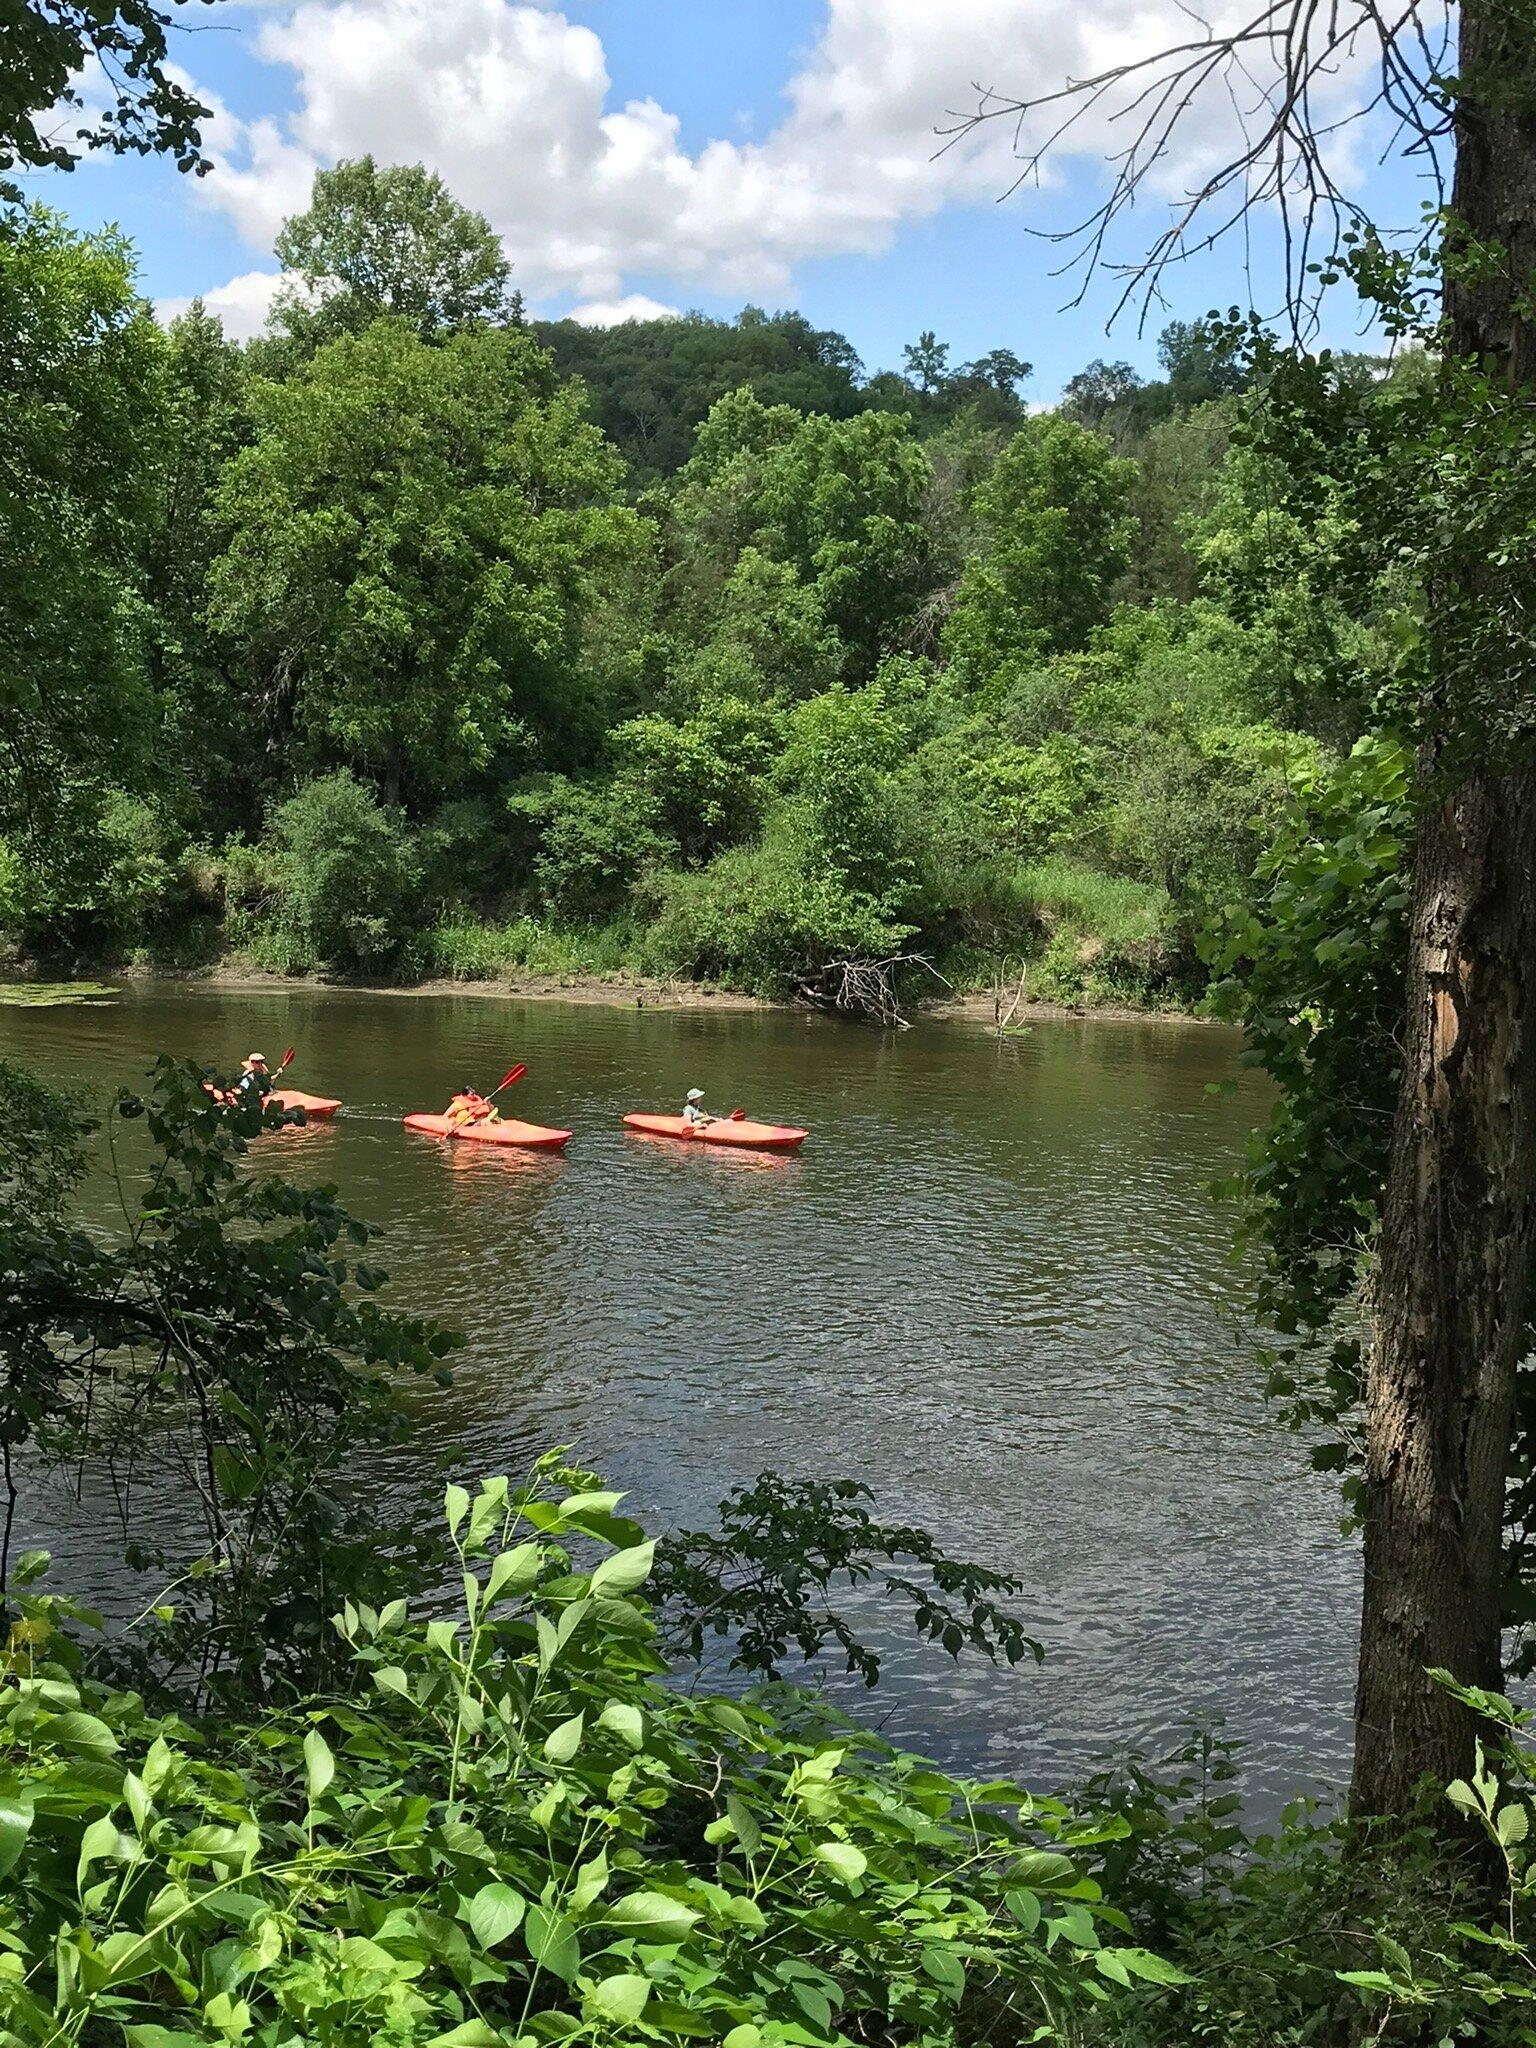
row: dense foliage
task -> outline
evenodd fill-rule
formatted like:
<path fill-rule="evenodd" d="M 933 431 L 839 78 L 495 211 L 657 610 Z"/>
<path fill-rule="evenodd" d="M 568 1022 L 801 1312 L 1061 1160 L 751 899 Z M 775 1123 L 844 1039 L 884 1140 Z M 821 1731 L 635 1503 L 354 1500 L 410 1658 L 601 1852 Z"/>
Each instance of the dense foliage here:
<path fill-rule="evenodd" d="M 1168 1982 L 1178 1973 L 1129 1941 L 1078 1859 L 1119 1822 L 1077 1823 L 1066 1807 L 1008 1784 L 968 1785 L 812 1712 L 667 1688 L 644 1593 L 653 1547 L 593 1479 L 550 1462 L 531 1486 L 449 1487 L 446 1515 L 464 1603 L 457 1613 L 424 1615 L 401 1600 L 341 1607 L 335 1625 L 359 1685 L 300 1701 L 248 1728 L 229 1721 L 201 1731 L 81 1679 L 50 1602 L 24 1595 L 20 1636 L 0 1683 L 0 1857 L 6 1870 L 0 2005 L 9 2038 L 32 2043 L 109 2021 L 135 2041 L 432 2039 L 465 2048 L 580 2038 L 731 2043 L 954 2042 L 985 2020 L 1023 2038 L 1059 2038 L 1073 2011 L 1139 1979 Z"/>
<path fill-rule="evenodd" d="M 1217 328 L 1174 326 L 1135 420 L 1077 382 L 1057 415 L 1025 412 L 1028 365 L 1004 349 L 958 367 L 932 331 L 908 348 L 902 372 L 867 376 L 846 342 L 788 315 L 529 328 L 490 230 L 424 171 L 359 161 L 325 172 L 279 242 L 291 278 L 266 337 L 239 349 L 198 308 L 161 332 L 136 301 L 128 251 L 17 207 L 0 224 L 0 338 L 27 373 L 0 401 L 8 496 L 0 500 L 0 734 L 16 767 L 0 798 L 0 934 L 22 956 L 197 961 L 231 945 L 271 967 L 393 979 L 554 969 L 706 976 L 766 992 L 826 994 L 847 966 L 918 954 L 960 987 L 1002 981 L 1065 1000 L 1189 1001 L 1206 981 L 1195 938 L 1277 827 L 1296 781 L 1348 749 L 1363 703 L 1342 684 L 1346 660 L 1380 668 L 1380 627 L 1332 599 L 1326 524 L 1275 515 L 1278 455 L 1243 432 L 1247 366 Z"/>

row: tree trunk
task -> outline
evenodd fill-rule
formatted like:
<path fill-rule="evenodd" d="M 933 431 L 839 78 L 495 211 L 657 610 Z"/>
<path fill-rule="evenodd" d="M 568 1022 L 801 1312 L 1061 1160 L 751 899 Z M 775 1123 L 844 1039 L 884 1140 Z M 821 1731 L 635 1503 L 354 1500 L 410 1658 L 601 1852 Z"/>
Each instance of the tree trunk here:
<path fill-rule="evenodd" d="M 1424 1674 L 1441 1666 L 1465 1683 L 1498 1687 L 1502 1674 L 1500 1639 L 1504 1495 L 1536 1228 L 1536 768 L 1494 743 L 1475 765 L 1446 773 L 1444 762 L 1467 758 L 1455 748 L 1453 678 L 1430 676 L 1433 695 L 1419 769 L 1424 804 L 1415 854 L 1403 1078 L 1384 1205 L 1375 1331 L 1366 1382 L 1365 1568 L 1352 1807 L 1358 1815 L 1405 1815 L 1422 1780 L 1465 1776 L 1472 1763 L 1473 1720 Z M 1453 212 L 1460 230 L 1501 250 L 1504 262 L 1447 269 L 1449 356 L 1475 359 L 1514 394 L 1536 384 L 1536 347 L 1522 296 L 1536 272 L 1536 115 L 1528 85 L 1536 76 L 1536 31 L 1527 10 L 1475 0 L 1463 7 Z M 1442 601 L 1449 607 L 1476 606 L 1486 564 L 1456 561 L 1451 549 Z"/>

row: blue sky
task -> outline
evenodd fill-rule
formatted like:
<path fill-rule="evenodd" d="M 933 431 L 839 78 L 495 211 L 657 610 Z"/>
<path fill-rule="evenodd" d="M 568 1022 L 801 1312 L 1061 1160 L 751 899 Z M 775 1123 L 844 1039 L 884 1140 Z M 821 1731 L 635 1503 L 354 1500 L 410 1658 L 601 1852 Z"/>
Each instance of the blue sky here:
<path fill-rule="evenodd" d="M 315 166 L 369 149 L 386 161 L 426 161 L 498 228 L 534 311 L 600 318 L 651 305 L 731 314 L 745 301 L 792 307 L 849 335 L 871 369 L 898 365 L 902 344 L 932 326 L 960 360 L 1004 345 L 1036 364 L 1035 396 L 1048 400 L 1093 355 L 1123 356 L 1151 370 L 1160 321 L 1251 298 L 1239 247 L 1201 259 L 1169 281 L 1169 305 L 1140 336 L 1130 316 L 1105 337 L 1116 288 L 1105 278 L 1073 309 L 1058 250 L 1031 232 L 1069 225 L 1101 192 L 1104 131 L 1058 156 L 1051 188 L 1003 199 L 1013 168 L 1001 130 L 937 161 L 935 130 L 985 82 L 1020 93 L 1129 55 L 1140 38 L 1189 30 L 1173 0 L 1026 0 L 569 0 L 224 0 L 186 9 L 176 59 L 216 110 L 205 139 L 218 167 L 206 181 L 188 180 L 163 161 L 100 160 L 32 187 L 85 227 L 115 221 L 137 244 L 145 292 L 168 305 L 202 292 L 239 332 L 257 327 L 277 274 L 270 239 L 283 214 L 302 202 Z M 1221 153 L 1231 109 L 1196 108 L 1164 202 Z M 1391 218 L 1412 219 L 1416 194 L 1402 169 L 1375 170 L 1365 146 L 1349 172 L 1360 191 Z M 1262 310 L 1278 300 L 1273 230 L 1260 222 L 1252 256 Z M 1330 339 L 1351 342 L 1354 324 L 1343 307 L 1330 320 Z M 1155 194 L 1138 217 L 1137 237 L 1165 218 Z"/>

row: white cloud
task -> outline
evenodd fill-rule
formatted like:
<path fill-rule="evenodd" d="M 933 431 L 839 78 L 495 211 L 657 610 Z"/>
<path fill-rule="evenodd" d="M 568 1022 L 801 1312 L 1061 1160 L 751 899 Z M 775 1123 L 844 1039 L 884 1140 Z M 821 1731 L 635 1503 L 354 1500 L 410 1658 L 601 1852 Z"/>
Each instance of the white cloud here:
<path fill-rule="evenodd" d="M 370 150 L 386 162 L 424 161 L 502 234 L 520 285 L 534 303 L 568 293 L 604 311 L 626 303 L 626 276 L 667 277 L 724 292 L 770 295 L 788 290 L 796 265 L 811 257 L 883 251 L 903 225 L 957 204 L 995 198 L 1009 181 L 1008 135 L 999 127 L 939 155 L 935 126 L 975 106 L 978 84 L 1021 93 L 1189 38 L 1188 11 L 1172 0 L 828 0 L 822 34 L 789 84 L 782 119 L 762 141 L 713 139 L 692 153 L 681 144 L 679 119 L 652 98 L 613 107 L 603 46 L 594 31 L 533 0 L 268 0 L 252 14 L 261 56 L 292 71 L 296 106 L 289 117 L 244 122 L 219 106 L 206 136 L 219 167 L 196 188 L 257 248 L 268 248 L 282 218 L 305 202 L 315 167 Z M 1160 167 L 1156 190 L 1171 199 L 1228 149 L 1239 116 L 1223 89 L 1213 90 L 1183 125 L 1177 154 Z M 1099 158 L 1120 138 L 1097 113 L 1067 140 L 1066 150 Z"/>
<path fill-rule="evenodd" d="M 618 299 L 591 301 L 572 307 L 567 317 L 585 326 L 608 327 L 633 322 L 680 318 L 680 309 L 640 293 L 632 293 Z"/>
<path fill-rule="evenodd" d="M 263 329 L 273 297 L 283 280 L 281 272 L 250 271 L 200 295 L 207 313 L 219 317 L 229 338 L 243 340 L 259 334 Z M 161 298 L 154 303 L 157 319 L 167 324 L 186 311 L 194 302 L 192 296 Z"/>

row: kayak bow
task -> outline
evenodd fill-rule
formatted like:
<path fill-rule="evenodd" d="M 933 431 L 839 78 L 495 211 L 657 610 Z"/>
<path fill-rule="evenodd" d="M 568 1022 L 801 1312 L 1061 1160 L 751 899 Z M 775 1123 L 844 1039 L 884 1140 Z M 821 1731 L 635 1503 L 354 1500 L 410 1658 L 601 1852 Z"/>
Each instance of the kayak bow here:
<path fill-rule="evenodd" d="M 323 1119 L 333 1117 L 342 1105 L 340 1099 L 322 1097 L 295 1090 L 276 1090 L 268 1098 L 268 1103 L 284 1110 L 303 1109 L 310 1119 Z"/>

